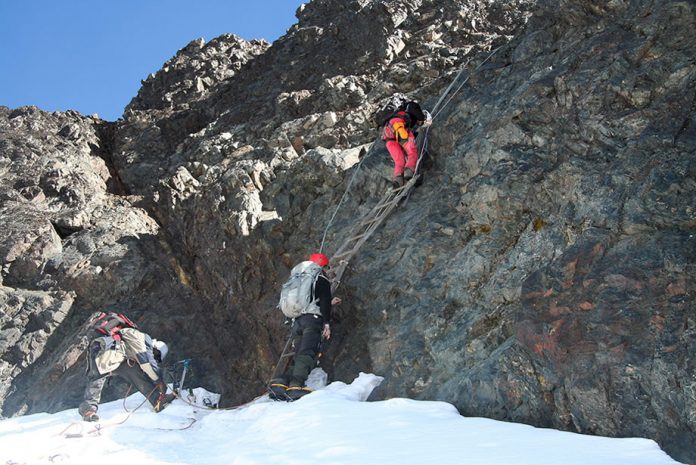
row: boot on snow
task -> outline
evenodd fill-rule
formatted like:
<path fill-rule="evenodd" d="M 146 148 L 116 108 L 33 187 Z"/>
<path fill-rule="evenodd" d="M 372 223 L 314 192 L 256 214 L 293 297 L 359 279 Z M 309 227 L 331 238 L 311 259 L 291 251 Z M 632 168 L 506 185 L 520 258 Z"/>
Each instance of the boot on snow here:
<path fill-rule="evenodd" d="M 285 402 L 291 401 L 287 394 L 288 386 L 284 384 L 280 383 L 271 383 L 268 388 L 269 396 L 272 400 L 281 401 L 287 401 Z"/>
<path fill-rule="evenodd" d="M 290 386 L 286 391 L 286 395 L 293 401 L 297 400 L 305 395 L 306 395 L 314 391 L 310 388 L 299 386 Z"/>
<path fill-rule="evenodd" d="M 83 421 L 90 422 L 95 422 L 99 421 L 99 417 L 96 412 L 96 411 L 92 410 L 88 410 L 90 411 L 85 412 L 82 417 Z"/>
<path fill-rule="evenodd" d="M 157 401 L 153 408 L 154 408 L 155 412 L 159 413 L 161 411 L 168 405 L 176 398 L 176 395 L 172 393 L 169 394 L 161 395 Z"/>

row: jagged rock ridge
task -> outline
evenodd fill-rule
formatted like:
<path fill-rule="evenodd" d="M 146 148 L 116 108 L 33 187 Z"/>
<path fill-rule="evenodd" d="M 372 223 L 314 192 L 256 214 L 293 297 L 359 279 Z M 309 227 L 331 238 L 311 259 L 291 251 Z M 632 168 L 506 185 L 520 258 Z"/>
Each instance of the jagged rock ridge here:
<path fill-rule="evenodd" d="M 95 307 L 116 305 L 134 314 L 151 331 L 173 341 L 173 356 L 196 356 L 198 378 L 233 403 L 254 396 L 272 369 L 286 333 L 273 306 L 290 266 L 318 246 L 363 148 L 368 151 L 352 189 L 325 238 L 328 253 L 338 248 L 356 217 L 370 209 L 386 189 L 390 163 L 384 150 L 370 145 L 377 136 L 369 116 L 395 90 L 412 94 L 431 108 L 464 64 L 466 83 L 437 115 L 430 136 L 430 164 L 423 184 L 366 245 L 347 272 L 339 292 L 344 299 L 324 362 L 336 379 L 351 379 L 360 370 L 386 376 L 379 395 L 448 400 L 465 413 L 595 434 L 652 437 L 677 459 L 696 461 L 691 449 L 696 425 L 694 298 L 695 97 L 694 5 L 686 2 L 609 1 L 513 2 L 315 0 L 298 10 L 298 23 L 275 43 L 247 42 L 229 34 L 207 43 L 193 41 L 145 83 L 118 123 L 107 123 L 73 114 L 48 114 L 35 109 L 3 110 L 0 117 L 3 233 L 1 358 L 4 414 L 74 406 L 80 395 L 79 350 L 68 337 Z M 202 327 L 190 328 L 187 316 L 206 319 Z M 476 69 L 494 48 L 492 59 Z"/>

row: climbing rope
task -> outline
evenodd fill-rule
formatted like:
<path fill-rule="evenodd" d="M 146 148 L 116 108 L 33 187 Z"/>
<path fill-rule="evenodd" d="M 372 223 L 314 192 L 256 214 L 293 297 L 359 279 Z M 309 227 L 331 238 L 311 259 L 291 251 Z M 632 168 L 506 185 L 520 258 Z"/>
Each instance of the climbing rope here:
<path fill-rule="evenodd" d="M 419 169 L 428 148 L 428 138 L 431 125 L 428 125 L 422 133 L 418 135 L 417 145 L 419 145 L 418 158 L 413 177 L 404 185 L 396 189 L 389 190 L 371 211 L 362 217 L 360 221 L 351 231 L 347 238 L 330 259 L 332 266 L 331 291 L 335 292 L 339 285 L 350 260 L 399 203 L 408 200 L 413 189 L 420 178 Z M 459 84 L 452 93 L 452 90 L 463 74 L 472 58 L 470 58 L 461 68 L 452 81 L 439 98 L 432 110 L 432 122 L 437 118 L 469 80 L 471 73 Z M 327 234 L 340 208 L 348 195 L 360 169 L 363 163 L 374 151 L 376 145 L 374 141 L 367 154 L 361 159 L 353 173 L 340 200 L 327 224 L 322 237 L 319 252 L 323 252 Z M 272 377 L 275 377 L 282 362 L 293 354 L 287 351 L 292 339 L 291 334 L 286 343 Z M 473 70 L 472 74 L 479 70 L 502 46 L 495 49 Z"/>
<path fill-rule="evenodd" d="M 432 118 L 433 120 L 437 117 L 441 110 L 437 110 L 439 106 L 443 100 L 448 94 L 456 82 L 458 81 L 462 74 L 466 69 L 471 59 L 471 57 L 461 68 L 455 77 L 446 89 L 441 95 L 439 99 L 435 105 L 432 110 Z"/>
<path fill-rule="evenodd" d="M 108 427 L 119 425 L 125 423 L 130 417 L 134 413 L 146 403 L 151 395 L 152 395 L 157 388 L 158 387 L 154 387 L 148 394 L 145 398 L 137 407 L 130 411 L 127 410 L 125 406 L 125 401 L 128 396 L 124 397 L 124 401 L 123 403 L 124 409 L 127 413 L 126 417 L 122 420 L 118 422 L 102 426 L 97 424 L 94 429 L 87 432 L 87 434 L 100 433 L 101 429 Z M 129 393 L 133 385 L 130 385 L 128 391 Z"/>
<path fill-rule="evenodd" d="M 59 432 L 56 436 L 60 436 L 65 435 L 66 438 L 73 438 L 82 437 L 82 432 L 84 428 L 84 422 L 71 422 L 68 426 Z M 80 430 L 76 433 L 69 433 L 67 432 L 77 426 Z"/>
<path fill-rule="evenodd" d="M 128 413 L 125 418 L 119 421 L 114 423 L 110 423 L 106 425 L 101 425 L 97 424 L 93 430 L 87 432 L 86 434 L 95 434 L 99 435 L 104 428 L 109 427 L 120 425 L 125 423 L 129 419 L 132 414 L 145 404 L 158 387 L 156 386 L 151 390 L 145 398 L 136 408 L 131 411 L 128 411 L 125 406 L 125 401 L 133 385 L 130 385 L 126 396 L 124 399 L 124 409 Z M 189 418 L 190 423 L 183 427 L 179 428 L 154 428 L 158 430 L 169 431 L 184 430 L 190 428 L 197 420 L 193 418 Z"/>
<path fill-rule="evenodd" d="M 182 431 L 187 429 L 191 427 L 195 423 L 197 422 L 197 419 L 193 418 L 188 418 L 189 422 L 188 424 L 182 427 L 176 428 L 154 428 L 155 430 L 166 431 Z"/>
<path fill-rule="evenodd" d="M 291 329 L 288 337 L 277 364 L 269 381 L 267 385 L 270 385 L 273 379 L 283 373 L 280 370 L 282 363 L 286 362 L 283 366 L 283 372 L 287 366 L 287 360 L 287 359 L 295 354 L 287 350 L 290 348 L 293 337 Z"/>
<path fill-rule="evenodd" d="M 330 219 L 323 233 L 322 240 L 320 245 L 319 252 L 322 253 L 328 231 L 334 220 L 354 181 L 361 167 L 363 162 L 371 155 L 375 146 L 374 141 L 369 150 L 362 158 L 359 162 L 340 200 L 335 209 L 333 214 Z"/>
<path fill-rule="evenodd" d="M 123 408 L 127 413 L 131 413 L 131 412 L 126 406 L 126 401 L 130 393 L 133 386 L 130 384 L 123 399 Z M 136 409 L 140 407 L 139 405 Z"/>
<path fill-rule="evenodd" d="M 247 402 L 235 406 L 220 408 L 222 407 L 214 407 L 202 405 L 198 405 L 181 396 L 179 392 L 173 391 L 174 396 L 188 405 L 195 408 L 206 410 L 224 411 L 241 409 L 246 406 L 251 404 L 257 400 L 265 396 L 265 393 L 258 396 Z"/>
<path fill-rule="evenodd" d="M 203 405 L 199 405 L 189 400 L 181 391 L 184 391 L 184 382 L 187 372 L 192 373 L 193 371 L 191 365 L 192 359 L 184 359 L 167 366 L 165 369 L 165 376 L 172 382 L 173 388 L 171 392 L 175 397 L 191 407 L 206 410 L 235 410 L 243 407 L 255 401 L 263 396 L 263 394 L 245 403 L 230 407 L 221 408 L 216 406 Z M 179 366 L 183 366 L 183 371 L 180 378 L 178 378 L 178 374 L 175 369 Z M 192 390 L 188 391 L 193 395 Z M 179 428 L 183 430 L 187 428 Z M 165 377 L 165 383 L 167 380 Z"/>
<path fill-rule="evenodd" d="M 447 100 L 440 110 L 438 107 L 443 99 L 451 89 L 454 83 L 458 80 L 462 73 L 466 68 L 469 62 L 469 59 L 466 64 L 465 64 L 447 89 L 445 93 L 443 93 L 433 109 L 433 121 L 451 101 L 454 97 L 463 87 L 468 81 L 471 76 L 471 74 L 462 82 Z M 503 47 L 503 44 L 492 51 L 474 70 L 472 74 L 479 70 L 499 49 Z"/>
<path fill-rule="evenodd" d="M 99 435 L 102 430 L 107 427 L 116 426 L 124 423 L 129 419 L 132 414 L 145 404 L 150 396 L 157 388 L 156 386 L 137 407 L 130 411 L 125 407 L 125 401 L 129 394 L 132 387 L 132 385 L 130 385 L 124 398 L 123 403 L 123 407 L 127 414 L 123 419 L 117 422 L 104 425 L 97 424 L 93 429 L 86 432 L 86 434 L 95 434 Z M 66 438 L 75 438 L 83 436 L 82 432 L 84 427 L 84 422 L 72 422 L 67 427 L 57 434 L 59 436 L 65 435 Z M 65 433 L 69 430 L 78 425 L 80 426 L 78 433 Z"/>
<path fill-rule="evenodd" d="M 441 95 L 432 110 L 432 121 L 436 119 L 468 81 L 471 76 L 471 74 L 462 82 L 458 86 L 455 91 L 450 94 L 450 92 L 454 86 L 459 80 L 471 60 L 471 57 L 461 68 L 449 85 Z M 320 245 L 319 252 L 323 252 L 327 234 L 339 210 L 351 189 L 363 162 L 374 152 L 375 145 L 374 141 L 371 147 L 367 154 L 361 159 L 351 177 L 349 182 L 324 231 Z M 415 172 L 417 173 L 423 159 L 423 155 L 427 150 L 427 144 L 430 127 L 429 125 L 425 130 L 420 149 Z M 474 70 L 474 72 L 478 71 L 502 46 L 502 45 L 492 51 Z M 410 191 L 405 195 L 410 197 Z M 449 94 L 449 98 L 445 101 L 444 100 Z M 412 184 L 414 186 L 415 180 Z"/>

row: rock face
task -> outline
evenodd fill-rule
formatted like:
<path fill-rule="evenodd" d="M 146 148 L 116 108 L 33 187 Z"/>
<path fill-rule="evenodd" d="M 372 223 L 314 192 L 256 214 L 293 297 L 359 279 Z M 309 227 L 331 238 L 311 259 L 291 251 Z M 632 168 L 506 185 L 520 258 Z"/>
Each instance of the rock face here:
<path fill-rule="evenodd" d="M 208 42 L 193 41 L 147 80 L 118 123 L 109 123 L 71 113 L 46 113 L 34 108 L 0 109 L 0 252 L 2 256 L 0 291 L 0 400 L 3 416 L 76 406 L 84 385 L 78 327 L 93 310 L 108 307 L 126 311 L 152 334 L 170 342 L 173 358 L 194 357 L 196 379 L 234 404 L 258 395 L 274 367 L 287 332 L 274 305 L 290 267 L 323 245 L 329 255 L 340 247 L 356 220 L 372 208 L 388 187 L 391 162 L 377 135 L 371 115 L 394 91 L 409 94 L 434 112 L 424 182 L 363 247 L 343 277 L 333 333 L 323 363 L 334 379 L 351 380 L 361 370 L 385 375 L 378 397 L 402 396 L 450 401 L 464 413 L 592 434 L 652 437 L 676 459 L 696 463 L 692 445 L 696 437 L 696 269 L 696 36 L 696 12 L 693 3 L 672 1 L 464 1 L 314 0 L 297 10 L 298 23 L 272 45 L 226 35 Z"/>

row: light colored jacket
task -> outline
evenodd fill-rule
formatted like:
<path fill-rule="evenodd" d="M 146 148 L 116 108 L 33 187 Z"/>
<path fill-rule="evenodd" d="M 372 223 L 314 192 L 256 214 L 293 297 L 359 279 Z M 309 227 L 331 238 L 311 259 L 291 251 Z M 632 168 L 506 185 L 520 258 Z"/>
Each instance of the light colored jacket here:
<path fill-rule="evenodd" d="M 96 368 L 103 375 L 111 372 L 117 368 L 126 360 L 132 360 L 137 363 L 142 370 L 153 382 L 160 382 L 162 377 L 161 369 L 154 357 L 152 338 L 147 334 L 136 329 L 132 328 L 124 328 L 119 331 L 122 340 L 116 341 L 108 336 L 96 338 L 93 342 L 99 342 L 101 349 L 94 359 Z"/>

